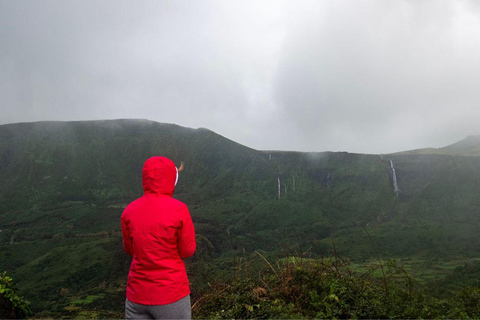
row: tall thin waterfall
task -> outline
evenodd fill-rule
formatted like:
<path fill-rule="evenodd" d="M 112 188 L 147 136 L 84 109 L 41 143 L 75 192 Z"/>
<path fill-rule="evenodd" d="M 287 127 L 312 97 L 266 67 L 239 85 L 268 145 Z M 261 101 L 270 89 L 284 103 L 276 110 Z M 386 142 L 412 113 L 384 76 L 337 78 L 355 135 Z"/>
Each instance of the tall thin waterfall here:
<path fill-rule="evenodd" d="M 393 165 L 393 161 L 391 160 L 390 159 L 390 164 L 392 171 L 393 183 L 394 191 L 398 196 L 399 191 L 400 191 L 398 187 L 396 175 L 396 173 Z"/>
<path fill-rule="evenodd" d="M 278 176 L 278 199 L 280 199 L 281 195 L 281 187 L 280 176 Z"/>
<path fill-rule="evenodd" d="M 295 180 L 295 176 L 293 176 L 293 190 L 295 193 L 296 189 Z"/>

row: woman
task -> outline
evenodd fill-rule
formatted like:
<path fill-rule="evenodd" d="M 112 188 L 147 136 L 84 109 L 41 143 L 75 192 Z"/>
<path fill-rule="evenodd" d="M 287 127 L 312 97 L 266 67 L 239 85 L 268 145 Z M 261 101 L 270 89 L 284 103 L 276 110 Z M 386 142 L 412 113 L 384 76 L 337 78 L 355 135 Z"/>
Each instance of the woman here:
<path fill-rule="evenodd" d="M 163 157 L 151 157 L 145 163 L 143 169 L 143 183 L 144 195 L 127 206 L 121 217 L 124 247 L 126 253 L 133 257 L 127 284 L 125 313 L 126 319 L 190 319 L 191 315 L 189 283 L 182 258 L 186 258 L 192 255 L 196 248 L 194 227 L 186 205 L 172 197 L 177 180 L 179 171 L 170 159 Z"/>

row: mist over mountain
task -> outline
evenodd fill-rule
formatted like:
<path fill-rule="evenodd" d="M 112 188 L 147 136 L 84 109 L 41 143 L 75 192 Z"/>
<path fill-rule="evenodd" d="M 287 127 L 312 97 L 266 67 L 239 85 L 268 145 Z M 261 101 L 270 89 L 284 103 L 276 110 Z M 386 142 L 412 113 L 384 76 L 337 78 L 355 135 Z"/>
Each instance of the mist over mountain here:
<path fill-rule="evenodd" d="M 469 136 L 464 139 L 453 144 L 440 148 L 428 148 L 399 152 L 393 154 L 421 154 L 426 155 L 430 154 L 445 155 L 451 155 L 474 156 L 480 156 L 480 136 Z"/>
<path fill-rule="evenodd" d="M 44 315 L 76 315 L 69 307 L 80 294 L 95 290 L 98 310 L 121 310 L 129 260 L 122 251 L 119 219 L 124 207 L 142 194 L 141 172 L 144 161 L 151 156 L 162 155 L 170 158 L 179 166 L 182 161 L 186 163 L 174 195 L 188 205 L 196 228 L 198 247 L 197 254 L 187 263 L 194 288 L 226 275 L 232 266 L 232 256 L 259 251 L 271 256 L 282 255 L 286 251 L 307 251 L 314 255 L 327 255 L 334 242 L 339 253 L 351 259 L 368 259 L 376 255 L 372 247 L 372 240 L 384 257 L 475 257 L 479 255 L 480 235 L 476 229 L 480 216 L 480 137 L 470 137 L 445 148 L 417 150 L 387 155 L 376 155 L 326 152 L 316 153 L 258 151 L 236 143 L 207 129 L 193 129 L 145 120 L 110 120 L 106 121 L 20 123 L 0 125 L 0 268 L 12 274 L 40 317 L 42 309 L 49 310 Z"/>

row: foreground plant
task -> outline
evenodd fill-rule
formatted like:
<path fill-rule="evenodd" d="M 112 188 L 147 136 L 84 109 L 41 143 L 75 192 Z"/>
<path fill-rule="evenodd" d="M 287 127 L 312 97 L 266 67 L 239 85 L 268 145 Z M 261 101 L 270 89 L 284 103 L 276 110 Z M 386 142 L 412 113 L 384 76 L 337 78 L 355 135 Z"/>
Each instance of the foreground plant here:
<path fill-rule="evenodd" d="M 480 314 L 480 289 L 476 288 L 465 289 L 449 299 L 438 299 L 421 290 L 414 290 L 412 278 L 393 261 L 378 264 L 366 273 L 358 274 L 351 271 L 346 262 L 335 257 L 331 259 L 311 259 L 303 261 L 284 259 L 274 264 L 275 268 L 269 263 L 267 268 L 253 276 L 243 274 L 225 284 L 212 285 L 209 291 L 193 304 L 193 315 L 197 318 L 221 319 L 232 318 L 240 319 L 291 318 L 385 319 L 404 318 L 477 318 Z M 372 277 L 375 270 L 381 270 L 380 277 Z"/>
<path fill-rule="evenodd" d="M 29 304 L 30 303 L 17 295 L 17 289 L 14 285 L 12 278 L 6 276 L 6 272 L 3 272 L 0 276 L 0 318 L 5 319 L 14 319 L 25 318 L 32 314 Z"/>

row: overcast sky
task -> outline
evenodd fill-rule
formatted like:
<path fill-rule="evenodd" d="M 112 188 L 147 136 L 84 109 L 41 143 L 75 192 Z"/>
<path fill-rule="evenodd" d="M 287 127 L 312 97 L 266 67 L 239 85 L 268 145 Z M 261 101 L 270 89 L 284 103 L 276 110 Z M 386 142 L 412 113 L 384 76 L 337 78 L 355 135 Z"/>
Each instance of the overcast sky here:
<path fill-rule="evenodd" d="M 480 1 L 363 0 L 271 1 L 182 1 L 176 0 L 136 1 L 0 0 L 0 124 L 48 120 L 84 120 L 130 118 L 141 118 L 195 128 L 205 127 L 242 144 L 260 150 L 343 151 L 366 153 L 386 153 L 426 147 L 441 147 L 455 142 L 469 135 L 480 135 Z"/>

